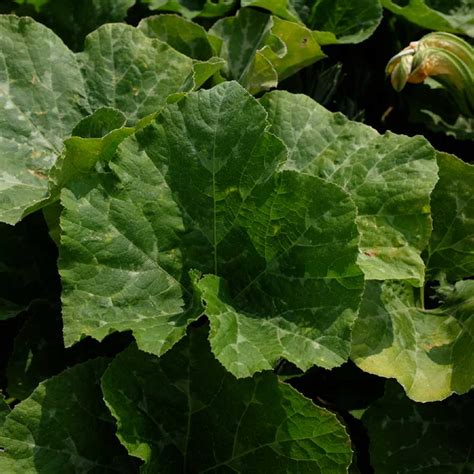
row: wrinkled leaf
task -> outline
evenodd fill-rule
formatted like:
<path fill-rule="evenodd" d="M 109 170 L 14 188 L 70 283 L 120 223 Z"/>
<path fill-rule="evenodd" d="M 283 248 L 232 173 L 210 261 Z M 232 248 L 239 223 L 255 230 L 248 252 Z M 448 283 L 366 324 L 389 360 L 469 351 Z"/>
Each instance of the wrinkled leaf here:
<path fill-rule="evenodd" d="M 474 358 L 472 353 L 474 326 L 474 281 L 461 281 L 454 286 L 444 285 L 440 290 L 439 295 L 444 301 L 441 307 L 431 310 L 424 310 L 416 303 L 412 288 L 399 282 L 389 282 L 385 283 L 367 282 L 364 297 L 353 333 L 351 357 L 361 369 L 380 376 L 396 378 L 404 388 L 408 396 L 416 401 L 432 401 L 441 400 L 454 393 L 465 393 L 474 386 Z"/>
<path fill-rule="evenodd" d="M 424 404 L 416 403 L 406 398 L 402 390 L 393 383 L 388 383 L 384 398 L 375 403 L 364 415 L 363 420 L 368 429 L 370 440 L 370 456 L 375 472 L 387 474 L 411 474 L 415 472 L 423 474 L 471 473 L 474 469 L 474 441 L 472 435 L 474 428 L 474 399 L 471 393 L 462 397 L 451 397 L 444 402 Z"/>
<path fill-rule="evenodd" d="M 418 286 L 423 285 L 425 265 L 420 255 L 427 244 L 431 233 L 430 194 L 437 180 L 437 168 L 434 149 L 421 137 L 410 138 L 389 133 L 380 136 L 373 128 L 350 121 L 340 114 L 331 113 L 308 97 L 281 92 L 271 92 L 260 101 L 268 111 L 271 124 L 271 131 L 284 141 L 289 150 L 289 159 L 284 167 L 309 175 L 318 176 L 339 185 L 349 192 L 358 209 L 357 223 L 361 238 L 358 262 L 368 280 L 405 279 Z"/>
<path fill-rule="evenodd" d="M 96 359 L 76 366 L 40 384 L 30 397 L 16 406 L 7 416 L 0 433 L 0 446 L 4 449 L 0 453 L 0 471 L 7 473 L 83 472 L 133 472 L 133 463 L 115 436 L 115 426 L 103 401 L 99 381 L 109 361 L 105 359 Z"/>
<path fill-rule="evenodd" d="M 433 192 L 431 200 L 433 219 L 433 230 L 428 251 L 429 253 L 427 265 L 428 273 L 434 278 L 444 273 L 451 281 L 474 276 L 474 166 L 464 162 L 451 155 L 443 153 L 438 153 L 437 157 L 440 178 Z"/>
<path fill-rule="evenodd" d="M 47 193 L 47 174 L 61 148 L 63 138 L 69 134 L 74 126 L 89 110 L 82 78 L 75 57 L 53 32 L 28 18 L 20 18 L 13 16 L 0 16 L 0 50 L 2 54 L 0 65 L 0 146 L 0 221 L 13 224 L 19 221 L 29 207 L 43 199 Z"/>
<path fill-rule="evenodd" d="M 244 351 L 222 354 L 221 361 L 240 376 L 270 367 L 283 355 L 304 368 L 318 362 L 329 367 L 342 363 L 348 356 L 350 331 L 360 299 L 363 280 L 356 264 L 358 235 L 355 224 L 355 208 L 347 194 L 338 187 L 317 178 L 292 172 L 278 173 L 277 168 L 286 157 L 286 148 L 274 135 L 267 133 L 266 111 L 237 83 L 230 81 L 207 91 L 190 94 L 177 103 L 166 106 L 155 122 L 123 142 L 105 172 L 96 171 L 63 191 L 62 238 L 60 268 L 63 281 L 63 313 L 66 344 L 71 344 L 83 334 L 101 339 L 111 330 L 133 330 L 140 349 L 161 354 L 181 337 L 191 316 L 182 313 L 193 292 L 187 273 L 190 268 L 227 279 L 234 311 L 240 315 L 235 323 L 257 328 L 252 343 L 263 345 L 249 357 Z M 214 341 L 221 343 L 235 335 L 220 327 L 218 316 L 210 313 Z M 269 330 L 275 337 L 266 341 Z M 200 286 L 193 273 L 194 286 Z"/>
<path fill-rule="evenodd" d="M 84 52 L 78 55 L 88 92 L 88 98 L 93 110 L 102 107 L 110 107 L 118 109 L 126 115 L 129 123 L 133 123 L 150 114 L 157 112 L 163 106 L 168 95 L 183 90 L 192 71 L 193 63 L 191 59 L 175 50 L 165 43 L 148 37 L 138 29 L 122 24 L 110 24 L 103 26 L 89 35 L 86 40 Z"/>
<path fill-rule="evenodd" d="M 400 0 L 381 0 L 383 6 L 398 15 L 401 15 L 409 21 L 425 28 L 434 30 L 465 34 L 474 37 L 474 8 L 471 0 L 409 0 L 405 1 L 400 4 Z"/>
<path fill-rule="evenodd" d="M 143 472 L 262 472 L 283 473 L 301 471 L 316 473 L 345 473 L 351 459 L 350 444 L 346 432 L 333 414 L 316 406 L 271 374 L 260 375 L 248 380 L 235 380 L 214 358 L 210 352 L 203 329 L 193 332 L 171 351 L 160 359 L 137 350 L 133 345 L 117 357 L 104 375 L 102 385 L 106 401 L 118 423 L 118 436 L 131 455 L 138 457 L 145 461 Z"/>

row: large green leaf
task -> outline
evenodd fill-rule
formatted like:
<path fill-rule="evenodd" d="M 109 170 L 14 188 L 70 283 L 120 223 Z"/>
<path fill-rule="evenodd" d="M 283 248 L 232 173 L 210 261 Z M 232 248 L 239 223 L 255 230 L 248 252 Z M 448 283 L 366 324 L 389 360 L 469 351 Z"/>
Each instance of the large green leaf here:
<path fill-rule="evenodd" d="M 124 24 L 109 24 L 101 27 L 87 37 L 84 52 L 78 55 L 82 68 L 88 92 L 88 98 L 93 110 L 102 107 L 112 107 L 118 109 L 127 116 L 129 123 L 133 123 L 149 114 L 156 112 L 163 106 L 168 95 L 185 90 L 190 75 L 192 75 L 193 63 L 191 59 L 175 50 L 167 44 L 155 39 L 149 38 L 140 30 Z"/>
<path fill-rule="evenodd" d="M 401 15 L 409 21 L 428 29 L 458 33 L 462 33 L 474 37 L 474 8 L 471 0 L 409 0 L 402 2 L 399 0 L 381 0 L 383 6 L 398 15 Z"/>
<path fill-rule="evenodd" d="M 228 79 L 235 79 L 252 93 L 256 93 L 276 86 L 279 81 L 291 75 L 300 69 L 325 57 L 311 31 L 304 26 L 290 21 L 286 21 L 252 9 L 241 9 L 235 17 L 229 17 L 218 21 L 210 30 L 210 34 L 220 39 L 220 49 L 219 53 L 227 62 L 225 73 Z"/>
<path fill-rule="evenodd" d="M 0 445 L 3 449 L 0 453 L 0 470 L 8 474 L 71 472 L 133 472 L 134 464 L 116 438 L 114 423 L 103 401 L 99 381 L 108 363 L 107 359 L 95 359 L 67 370 L 59 375 L 40 384 L 30 397 L 16 406 L 8 415 L 0 431 Z"/>
<path fill-rule="evenodd" d="M 460 397 L 452 397 L 441 403 L 419 404 L 407 399 L 402 390 L 394 384 L 388 384 L 384 398 L 375 403 L 364 415 L 363 420 L 368 429 L 370 440 L 370 456 L 375 472 L 386 474 L 440 474 L 471 473 L 474 469 L 474 440 L 472 434 L 474 423 L 474 397 L 470 394 Z"/>
<path fill-rule="evenodd" d="M 103 376 L 102 385 L 106 402 L 118 422 L 118 436 L 130 454 L 146 461 L 141 471 L 145 473 L 160 472 L 166 473 L 185 472 L 268 472 L 277 473 L 300 472 L 325 473 L 346 473 L 351 459 L 350 443 L 344 428 L 333 414 L 314 405 L 272 374 L 259 375 L 247 380 L 237 380 L 222 368 L 209 351 L 204 328 L 194 331 L 171 351 L 160 359 L 131 347 L 117 357 Z"/>
<path fill-rule="evenodd" d="M 75 57 L 52 31 L 28 18 L 20 18 L 13 16 L 0 16 L 0 105 L 2 112 L 0 116 L 0 167 L 2 171 L 0 177 L 0 221 L 13 224 L 20 220 L 27 209 L 44 198 L 47 193 L 47 174 L 62 146 L 62 139 L 69 134 L 74 126 L 89 110 L 83 80 Z"/>
<path fill-rule="evenodd" d="M 61 152 L 64 140 L 70 136 L 75 125 L 84 117 L 102 107 L 115 107 L 125 114 L 129 123 L 135 124 L 139 119 L 159 111 L 169 95 L 199 87 L 207 78 L 222 67 L 222 61 L 214 59 L 203 63 L 194 61 L 157 39 L 152 39 L 131 26 L 115 24 L 106 25 L 90 35 L 86 42 L 86 51 L 75 57 L 54 33 L 31 19 L 12 16 L 0 16 L 0 105 L 3 111 L 0 121 L 0 165 L 3 171 L 0 177 L 0 221 L 14 224 L 24 216 L 48 203 L 48 173 Z"/>
<path fill-rule="evenodd" d="M 149 4 L 149 8 L 153 10 L 161 10 L 179 13 L 185 17 L 191 19 L 197 16 L 208 17 L 216 17 L 223 16 L 233 8 L 237 1 L 238 0 L 143 0 L 144 3 Z"/>
<path fill-rule="evenodd" d="M 309 175 L 318 176 L 339 185 L 349 192 L 358 209 L 357 224 L 361 237 L 358 261 L 368 280 L 405 279 L 418 286 L 423 285 L 425 266 L 420 254 L 427 245 L 431 233 L 430 194 L 437 180 L 437 169 L 435 153 L 427 141 L 420 137 L 410 138 L 389 133 L 380 136 L 373 128 L 350 121 L 340 114 L 332 114 L 307 96 L 295 95 L 284 92 L 273 92 L 266 95 L 261 102 L 268 112 L 272 132 L 284 141 L 289 151 L 289 159 L 284 167 Z"/>
<path fill-rule="evenodd" d="M 474 276 L 474 166 L 467 164 L 453 156 L 443 153 L 438 153 L 437 157 L 440 178 L 433 192 L 431 200 L 433 212 L 433 230 L 428 251 L 427 266 L 429 274 L 434 278 L 444 273 L 449 279 L 455 280 Z"/>
<path fill-rule="evenodd" d="M 286 159 L 286 149 L 281 141 L 267 131 L 266 112 L 240 85 L 229 81 L 210 90 L 190 94 L 178 103 L 166 106 L 155 122 L 122 143 L 105 172 L 100 169 L 79 181 L 73 182 L 63 191 L 62 238 L 60 267 L 63 280 L 63 307 L 65 339 L 69 345 L 83 334 L 101 339 L 111 330 L 132 330 L 141 349 L 160 354 L 183 335 L 188 316 L 182 314 L 184 304 L 180 282 L 186 287 L 185 295 L 194 291 L 187 275 L 188 269 L 214 274 L 199 282 L 197 272 L 191 277 L 207 305 L 212 328 L 212 345 L 222 363 L 240 377 L 274 366 L 279 357 L 286 357 L 305 369 L 316 362 L 330 368 L 348 358 L 350 333 L 362 291 L 362 276 L 356 264 L 358 236 L 355 222 L 356 210 L 348 195 L 337 186 L 314 177 L 291 172 L 278 173 L 277 168 Z M 216 277 L 227 280 L 229 290 L 224 303 L 233 310 L 220 317 L 212 302 L 225 296 L 208 282 L 223 282 Z M 230 345 L 227 351 L 220 350 L 224 344 Z"/>
<path fill-rule="evenodd" d="M 424 310 L 417 304 L 411 286 L 397 282 L 368 282 L 353 334 L 352 358 L 359 367 L 368 372 L 385 377 L 395 377 L 403 387 L 410 398 L 417 401 L 430 401 L 441 400 L 454 393 L 465 393 L 474 386 L 474 358 L 472 353 L 474 328 L 474 281 L 460 281 L 454 286 L 445 284 L 440 288 L 439 295 L 444 301 L 443 305 L 434 310 Z"/>

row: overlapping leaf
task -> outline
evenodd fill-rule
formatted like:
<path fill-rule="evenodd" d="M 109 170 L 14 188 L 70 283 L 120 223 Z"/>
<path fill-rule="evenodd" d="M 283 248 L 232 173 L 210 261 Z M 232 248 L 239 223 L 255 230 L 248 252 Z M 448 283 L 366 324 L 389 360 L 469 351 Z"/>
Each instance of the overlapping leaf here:
<path fill-rule="evenodd" d="M 465 393 L 474 386 L 474 359 L 472 354 L 474 326 L 474 280 L 460 280 L 453 286 L 444 280 L 447 276 L 451 279 L 471 277 L 472 273 L 474 226 L 472 201 L 473 167 L 447 154 L 439 154 L 440 179 L 432 195 L 433 219 L 433 232 L 427 254 L 428 269 L 433 278 L 441 280 L 438 296 L 443 303 L 438 309 L 424 310 L 422 301 L 414 295 L 414 290 L 398 282 L 382 285 L 375 283 L 368 284 L 357 322 L 354 329 L 352 358 L 363 370 L 387 377 L 394 377 L 402 384 L 411 399 L 423 401 L 441 400 L 454 392 Z"/>
<path fill-rule="evenodd" d="M 144 0 L 144 3 L 149 4 L 149 8 L 153 10 L 160 10 L 179 13 L 185 17 L 191 19 L 198 16 L 207 17 L 218 17 L 223 16 L 231 10 L 236 4 L 238 0 Z"/>
<path fill-rule="evenodd" d="M 352 0 L 322 0 L 310 1 L 288 0 L 246 0 L 241 2 L 242 6 L 250 6 L 263 8 L 282 18 L 292 21 L 302 22 L 309 28 L 315 31 L 315 36 L 321 44 L 346 43 L 358 43 L 370 37 L 379 24 L 382 18 L 382 8 L 379 0 L 360 0 L 356 2 Z"/>
<path fill-rule="evenodd" d="M 471 393 L 462 397 L 452 397 L 441 403 L 419 404 L 407 399 L 402 390 L 393 383 L 388 384 L 384 398 L 376 402 L 363 416 L 363 422 L 367 427 L 370 439 L 370 456 L 375 472 L 390 474 L 409 474 L 416 472 L 425 474 L 468 473 L 474 469 L 474 444 L 472 434 L 474 427 L 474 400 Z"/>
<path fill-rule="evenodd" d="M 272 374 L 259 375 L 247 380 L 236 380 L 211 355 L 204 327 L 192 333 L 160 359 L 131 347 L 117 357 L 103 376 L 102 383 L 105 399 L 118 423 L 118 436 L 130 454 L 144 460 L 143 472 L 171 472 L 264 472 L 281 473 L 303 471 L 317 473 L 345 473 L 350 462 L 351 455 L 349 440 L 344 429 L 333 414 L 314 405 Z"/>
<path fill-rule="evenodd" d="M 474 38 L 474 8 L 471 0 L 409 0 L 402 3 L 394 0 L 382 0 L 382 5 L 394 13 L 402 16 L 411 22 L 428 29 L 466 34 Z"/>
<path fill-rule="evenodd" d="M 114 423 L 103 401 L 100 386 L 100 378 L 108 364 L 108 359 L 95 359 L 70 369 L 42 383 L 29 398 L 19 404 L 9 413 L 0 429 L 0 471 L 7 473 L 82 472 L 134 472 L 134 461 L 128 457 L 126 452 L 115 436 L 115 428 Z"/>
<path fill-rule="evenodd" d="M 158 112 L 169 95 L 197 87 L 223 65 L 217 61 L 195 65 L 192 60 L 161 41 L 150 38 L 137 29 L 123 24 L 106 24 L 87 38 L 85 52 L 75 56 L 52 31 L 28 18 L 0 16 L 0 49 L 2 56 L 0 63 L 0 105 L 3 112 L 0 118 L 0 221 L 15 224 L 26 214 L 43 205 L 48 199 L 48 173 L 62 149 L 64 139 L 70 136 L 75 125 L 84 117 L 104 106 L 115 107 L 125 114 L 129 123 L 133 123 L 147 115 Z"/>
<path fill-rule="evenodd" d="M 425 266 L 420 254 L 428 243 L 431 232 L 430 195 L 437 180 L 437 169 L 435 153 L 426 140 L 420 137 L 410 138 L 389 133 L 381 136 L 372 128 L 348 120 L 340 114 L 331 113 L 309 98 L 302 95 L 295 96 L 284 92 L 273 92 L 266 95 L 261 102 L 268 111 L 271 124 L 271 131 L 284 141 L 289 150 L 289 158 L 284 168 L 296 170 L 306 175 L 319 176 L 340 186 L 349 192 L 358 209 L 357 223 L 361 238 L 358 262 L 368 280 L 405 279 L 418 286 L 423 285 Z"/>
<path fill-rule="evenodd" d="M 235 17 L 229 17 L 218 21 L 211 29 L 209 34 L 220 38 L 219 55 L 227 61 L 227 67 L 224 71 L 228 79 L 235 79 L 253 93 L 269 89 L 276 86 L 279 80 L 286 78 L 300 69 L 321 59 L 325 56 L 310 30 L 303 25 L 285 20 L 251 9 L 241 9 Z"/>
<path fill-rule="evenodd" d="M 61 271 L 63 282 L 63 310 L 66 343 L 71 344 L 83 334 L 101 339 L 111 330 L 132 329 L 141 349 L 160 354 L 181 337 L 190 316 L 183 315 L 184 303 L 193 291 L 186 269 L 215 274 L 199 281 L 196 272 L 192 278 L 206 305 L 212 328 L 211 343 L 220 361 L 237 376 L 246 376 L 273 366 L 283 356 L 305 369 L 315 363 L 330 367 L 341 364 L 348 357 L 350 331 L 360 299 L 363 279 L 356 265 L 358 236 L 355 224 L 355 207 L 347 194 L 338 187 L 317 178 L 292 172 L 278 173 L 277 168 L 286 157 L 286 149 L 279 139 L 267 132 L 266 111 L 237 83 L 225 83 L 210 90 L 190 95 L 177 104 L 167 106 L 152 124 L 123 143 L 105 172 L 97 172 L 70 184 L 63 192 Z M 217 277 L 226 279 L 229 291 L 225 295 L 221 290 L 225 283 Z"/>

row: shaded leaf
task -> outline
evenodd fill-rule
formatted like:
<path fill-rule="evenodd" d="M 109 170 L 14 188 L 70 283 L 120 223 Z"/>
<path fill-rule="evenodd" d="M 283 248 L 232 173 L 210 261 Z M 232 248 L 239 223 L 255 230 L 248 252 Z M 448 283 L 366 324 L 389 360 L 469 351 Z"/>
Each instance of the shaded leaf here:
<path fill-rule="evenodd" d="M 402 390 L 393 383 L 388 383 L 384 398 L 375 403 L 363 416 L 363 421 L 369 431 L 371 460 L 375 471 L 388 474 L 410 474 L 414 472 L 425 474 L 470 473 L 474 468 L 474 450 L 472 432 L 474 428 L 474 399 L 471 393 L 462 397 L 451 397 L 447 400 L 439 403 L 419 404 L 407 399 Z"/>
<path fill-rule="evenodd" d="M 474 166 L 464 162 L 451 155 L 444 153 L 438 153 L 437 157 L 440 178 L 433 192 L 431 199 L 433 222 L 433 230 L 428 251 L 427 264 L 428 272 L 434 280 L 441 274 L 445 274 L 451 281 L 474 276 L 474 198 L 473 194 L 474 184 Z"/>
<path fill-rule="evenodd" d="M 423 285 L 425 266 L 420 254 L 427 244 L 431 233 L 430 194 L 437 180 L 437 168 L 434 149 L 421 137 L 410 138 L 390 133 L 381 136 L 372 128 L 349 120 L 339 113 L 331 113 L 308 97 L 281 92 L 271 92 L 260 101 L 268 112 L 272 132 L 284 141 L 289 151 L 289 157 L 285 167 L 309 175 L 318 176 L 339 185 L 349 192 L 358 209 L 357 225 L 361 236 L 358 262 L 368 280 L 405 279 L 418 286 Z"/>
<path fill-rule="evenodd" d="M 185 17 L 191 19 L 197 16 L 208 17 L 218 17 L 223 16 L 231 10 L 236 3 L 236 0 L 143 0 L 144 3 L 149 4 L 149 8 L 153 10 L 161 10 L 179 13 Z"/>
<path fill-rule="evenodd" d="M 43 304 L 37 304 L 28 311 L 28 317 L 15 338 L 13 350 L 10 357 L 6 373 L 8 384 L 7 389 L 9 396 L 22 400 L 28 397 L 41 381 L 60 372 L 64 367 L 62 328 L 60 313 L 49 305 Z"/>
<path fill-rule="evenodd" d="M 381 0 L 383 6 L 398 15 L 401 15 L 409 21 L 418 25 L 424 28 L 455 33 L 462 33 L 474 38 L 474 10 L 471 0 L 409 0 L 402 2 L 391 0 Z"/>
<path fill-rule="evenodd" d="M 104 375 L 102 383 L 106 401 L 118 423 L 118 436 L 130 454 L 144 460 L 143 472 L 245 472 L 267 472 L 282 473 L 300 471 L 319 473 L 344 473 L 350 463 L 351 455 L 349 440 L 344 429 L 333 414 L 314 405 L 289 386 L 281 382 L 272 374 L 259 375 L 251 379 L 237 381 L 214 359 L 207 344 L 204 328 L 193 332 L 160 360 L 131 347 L 117 357 Z"/>
<path fill-rule="evenodd" d="M 108 364 L 108 359 L 96 359 L 76 366 L 40 384 L 30 397 L 16 406 L 7 416 L 0 433 L 0 446 L 4 449 L 0 454 L 0 470 L 13 474 L 22 473 L 95 471 L 106 472 L 133 472 L 133 461 L 126 456 L 126 452 L 115 437 L 115 427 L 102 398 L 99 381 Z"/>
<path fill-rule="evenodd" d="M 211 28 L 210 33 L 221 40 L 220 44 L 219 55 L 227 61 L 228 68 L 223 71 L 229 79 L 235 79 L 252 93 L 256 93 L 276 86 L 279 81 L 293 74 L 300 69 L 325 57 L 312 32 L 302 25 L 274 17 L 267 14 L 250 9 L 241 9 L 236 16 L 220 20 Z"/>

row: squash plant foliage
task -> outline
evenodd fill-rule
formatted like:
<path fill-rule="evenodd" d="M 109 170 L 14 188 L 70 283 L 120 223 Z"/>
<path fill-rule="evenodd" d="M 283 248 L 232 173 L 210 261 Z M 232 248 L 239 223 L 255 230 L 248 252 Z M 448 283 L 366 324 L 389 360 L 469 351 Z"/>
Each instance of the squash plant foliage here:
<path fill-rule="evenodd" d="M 364 44 L 380 47 L 380 38 L 388 38 L 385 62 L 409 36 L 426 28 L 473 37 L 474 7 L 467 2 L 403 2 L 371 0 L 303 1 L 124 1 L 90 0 L 81 8 L 73 1 L 21 0 L 9 3 L 0 17 L 0 439 L 0 471 L 6 473 L 110 472 L 177 473 L 259 472 L 264 473 L 473 472 L 474 380 L 474 167 L 452 153 L 469 145 L 471 118 L 424 102 L 425 129 L 412 112 L 425 96 L 448 100 L 433 85 L 415 86 L 397 97 L 384 80 L 382 67 L 364 80 L 385 93 L 366 105 L 354 54 L 364 60 Z M 392 122 L 386 117 L 405 113 L 403 121 Z M 372 112 L 389 105 L 380 120 Z"/>

